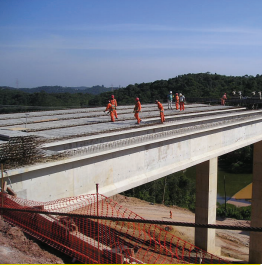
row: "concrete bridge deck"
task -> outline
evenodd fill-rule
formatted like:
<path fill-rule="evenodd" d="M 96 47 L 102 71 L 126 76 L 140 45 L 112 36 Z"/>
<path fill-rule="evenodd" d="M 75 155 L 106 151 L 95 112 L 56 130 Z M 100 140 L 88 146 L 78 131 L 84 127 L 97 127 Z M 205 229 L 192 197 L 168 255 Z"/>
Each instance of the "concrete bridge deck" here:
<path fill-rule="evenodd" d="M 0 117 L 0 139 L 6 139 L 11 136 L 35 135 L 50 139 L 56 140 L 69 138 L 73 138 L 79 136 L 95 134 L 105 132 L 130 128 L 135 128 L 148 125 L 151 125 L 159 122 L 159 112 L 155 104 L 150 104 L 142 106 L 142 111 L 140 115 L 142 122 L 140 125 L 135 125 L 136 121 L 133 112 L 133 106 L 126 106 L 118 107 L 117 111 L 119 118 L 115 123 L 110 123 L 110 117 L 103 112 L 105 108 L 76 109 L 70 110 L 49 111 L 7 114 L 2 114 Z M 191 104 L 186 106 L 185 111 L 169 110 L 165 110 L 165 114 L 167 121 L 174 121 L 181 118 L 194 117 L 206 113 L 214 114 L 214 111 L 223 112 L 230 112 L 236 109 L 229 106 L 210 106 L 202 104 Z M 239 110 L 243 110 L 245 108 L 238 108 Z"/>
<path fill-rule="evenodd" d="M 143 122 L 138 126 L 133 115 L 133 106 L 125 106 L 117 108 L 119 118 L 115 123 L 109 122 L 110 118 L 103 113 L 104 108 L 52 111 L 23 114 L 0 115 L 0 134 L 2 141 L 15 136 L 36 135 L 44 138 L 48 141 L 42 147 L 46 152 L 61 153 L 65 152 L 70 156 L 57 161 L 50 161 L 5 171 L 4 178 L 7 182 L 21 198 L 40 201 L 47 201 L 90 193 L 95 193 L 95 186 L 98 182 L 100 193 L 109 196 L 113 195 L 187 168 L 193 165 L 197 165 L 196 210 L 196 222 L 212 224 L 216 222 L 217 164 L 217 157 L 245 146 L 254 144 L 254 152 L 253 195 L 251 224 L 255 227 L 261 227 L 262 202 L 261 198 L 262 182 L 262 110 L 249 110 L 224 106 L 211 106 L 200 104 L 186 105 L 186 111 L 165 110 L 166 123 L 160 124 L 159 112 L 154 104 L 143 105 L 141 116 Z M 195 244 L 211 253 L 218 253 L 215 244 L 215 230 L 200 228 L 196 230 Z M 255 263 L 262 263 L 262 236 L 255 231 L 251 236 L 250 247 L 250 262 Z"/>
<path fill-rule="evenodd" d="M 212 106 L 200 104 L 186 105 L 186 111 L 165 110 L 166 123 L 160 124 L 159 112 L 155 104 L 144 105 L 141 115 L 143 122 L 138 126 L 132 112 L 134 106 L 125 106 L 117 108 L 119 118 L 115 123 L 110 122 L 110 117 L 103 114 L 103 108 L 67 110 L 28 113 L 26 128 L 20 130 L 25 114 L 23 113 L 1 115 L 0 122 L 0 134 L 4 140 L 11 136 L 36 135 L 45 138 L 48 142 L 42 145 L 42 149 L 49 153 L 53 154 L 66 152 L 69 157 L 63 160 L 22 167 L 8 171 L 8 175 L 13 177 L 12 183 L 18 193 L 26 199 L 47 200 L 95 192 L 95 183 L 104 183 L 100 185 L 100 192 L 108 196 L 114 195 L 123 191 L 178 171 L 253 143 L 262 140 L 260 126 L 262 126 L 262 110 L 247 110 L 243 108 L 235 108 L 227 106 Z M 27 183 L 26 179 L 41 180 L 34 175 L 41 176 L 45 179 L 52 175 L 52 184 L 59 189 L 38 191 L 33 186 L 31 181 Z M 61 176 L 64 183 L 63 175 L 66 174 L 70 181 L 61 187 L 55 176 Z M 129 159 L 133 159 L 134 165 L 130 169 L 124 164 L 129 163 Z M 79 177 L 80 185 L 71 185 Z M 61 188 L 70 185 L 62 191 Z M 82 181 L 89 185 L 80 184 Z M 105 184 L 103 179 L 108 179 Z"/>

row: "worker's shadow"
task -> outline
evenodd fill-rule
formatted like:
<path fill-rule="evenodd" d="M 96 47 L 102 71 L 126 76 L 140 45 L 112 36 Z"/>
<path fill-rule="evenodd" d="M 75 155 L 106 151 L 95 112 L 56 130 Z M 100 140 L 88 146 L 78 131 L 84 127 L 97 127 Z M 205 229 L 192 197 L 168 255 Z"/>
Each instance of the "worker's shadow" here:
<path fill-rule="evenodd" d="M 127 125 L 127 123 L 123 121 L 120 121 L 116 120 L 115 122 L 111 122 L 118 125 Z"/>

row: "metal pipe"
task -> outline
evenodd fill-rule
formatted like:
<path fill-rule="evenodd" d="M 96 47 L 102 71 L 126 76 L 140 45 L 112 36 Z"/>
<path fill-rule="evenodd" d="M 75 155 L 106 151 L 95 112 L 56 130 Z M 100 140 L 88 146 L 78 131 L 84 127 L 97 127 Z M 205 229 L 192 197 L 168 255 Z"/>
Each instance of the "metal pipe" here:
<path fill-rule="evenodd" d="M 3 167 L 3 163 L 1 163 L 1 176 L 2 180 L 1 187 L 1 205 L 3 208 L 4 204 L 4 197 L 3 199 L 4 194 L 3 196 L 4 190 L 4 178 L 3 174 L 4 170 Z M 3 210 L 1 210 L 1 215 L 3 215 Z"/>
<path fill-rule="evenodd" d="M 99 239 L 100 241 L 99 232 L 99 219 L 97 219 L 97 228 L 98 234 L 97 238 L 98 246 L 98 263 L 100 263 L 100 244 Z M 96 184 L 96 190 L 97 206 L 97 216 L 99 216 L 99 208 L 98 193 L 98 188 L 99 184 Z"/>

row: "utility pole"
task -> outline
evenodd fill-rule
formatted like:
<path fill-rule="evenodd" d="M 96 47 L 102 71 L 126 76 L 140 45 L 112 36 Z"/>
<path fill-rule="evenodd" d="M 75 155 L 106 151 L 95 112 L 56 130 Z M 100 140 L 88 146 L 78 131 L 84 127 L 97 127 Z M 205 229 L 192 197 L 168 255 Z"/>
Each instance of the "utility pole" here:
<path fill-rule="evenodd" d="M 4 178 L 3 174 L 4 170 L 3 163 L 1 163 L 1 207 L 5 206 L 4 205 Z M 2 217 L 3 219 L 3 209 L 1 212 Z"/>
<path fill-rule="evenodd" d="M 99 223 L 99 219 L 97 219 L 97 234 L 98 250 L 98 263 L 100 263 L 100 237 L 99 232 L 100 234 Z M 96 201 L 97 205 L 96 204 L 97 208 L 97 216 L 99 216 L 99 205 L 98 194 L 99 196 L 98 190 L 99 184 L 96 184 L 96 197 L 97 203 Z"/>
<path fill-rule="evenodd" d="M 27 118 L 29 115 L 29 113 L 24 114 L 26 115 L 26 118 L 25 129 L 27 125 Z"/>
<path fill-rule="evenodd" d="M 227 211 L 226 206 L 226 185 L 225 174 L 224 177 L 224 193 L 225 207 L 225 215 Z"/>
<path fill-rule="evenodd" d="M 164 205 L 165 199 L 165 194 L 166 186 L 166 182 L 167 176 L 165 177 L 164 190 L 162 202 Z"/>

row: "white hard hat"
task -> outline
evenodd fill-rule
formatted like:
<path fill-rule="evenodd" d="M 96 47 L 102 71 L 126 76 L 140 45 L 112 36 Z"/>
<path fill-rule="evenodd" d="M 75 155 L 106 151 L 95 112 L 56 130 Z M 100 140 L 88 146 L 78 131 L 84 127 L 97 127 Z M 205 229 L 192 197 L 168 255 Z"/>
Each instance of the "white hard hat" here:
<path fill-rule="evenodd" d="M 172 91 L 169 92 L 172 93 Z"/>

